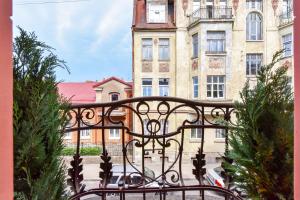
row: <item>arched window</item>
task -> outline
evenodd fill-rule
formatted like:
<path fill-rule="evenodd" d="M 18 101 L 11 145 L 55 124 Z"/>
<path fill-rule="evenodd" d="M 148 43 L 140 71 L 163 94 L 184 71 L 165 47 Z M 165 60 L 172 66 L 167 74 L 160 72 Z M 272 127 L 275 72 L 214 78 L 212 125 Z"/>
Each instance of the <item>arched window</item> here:
<path fill-rule="evenodd" d="M 253 13 L 249 13 L 246 20 L 247 21 L 246 24 L 247 40 L 262 40 L 262 18 L 260 14 L 255 12 L 251 12 Z"/>

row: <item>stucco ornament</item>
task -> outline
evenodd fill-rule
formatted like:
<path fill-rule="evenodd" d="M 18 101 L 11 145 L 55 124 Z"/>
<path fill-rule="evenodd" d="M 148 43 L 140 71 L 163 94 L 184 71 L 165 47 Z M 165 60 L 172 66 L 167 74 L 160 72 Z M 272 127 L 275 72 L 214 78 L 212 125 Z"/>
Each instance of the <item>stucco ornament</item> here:
<path fill-rule="evenodd" d="M 292 63 L 290 61 L 286 60 L 283 64 L 282 67 L 286 68 L 287 69 L 292 66 Z"/>
<path fill-rule="evenodd" d="M 182 7 L 184 11 L 185 13 L 188 7 L 188 0 L 182 0 Z"/>
<path fill-rule="evenodd" d="M 239 1 L 240 0 L 233 0 L 232 5 L 233 3 L 233 8 L 236 14 L 236 12 L 238 7 Z"/>
<path fill-rule="evenodd" d="M 276 0 L 272 0 L 272 7 L 274 11 L 274 15 L 275 14 L 278 7 L 278 2 L 280 1 Z"/>

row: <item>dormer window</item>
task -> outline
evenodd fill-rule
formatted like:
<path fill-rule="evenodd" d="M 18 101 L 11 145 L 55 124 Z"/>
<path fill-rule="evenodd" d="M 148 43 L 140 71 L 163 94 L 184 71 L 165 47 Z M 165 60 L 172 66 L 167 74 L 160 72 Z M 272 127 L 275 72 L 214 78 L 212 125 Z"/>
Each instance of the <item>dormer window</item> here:
<path fill-rule="evenodd" d="M 162 2 L 154 2 L 148 1 L 147 4 L 147 22 L 150 23 L 166 23 L 166 17 L 167 13 L 166 8 L 167 7 L 166 3 Z"/>
<path fill-rule="evenodd" d="M 112 93 L 111 96 L 111 101 L 113 102 L 114 101 L 118 101 L 119 99 L 119 94 L 117 93 Z"/>

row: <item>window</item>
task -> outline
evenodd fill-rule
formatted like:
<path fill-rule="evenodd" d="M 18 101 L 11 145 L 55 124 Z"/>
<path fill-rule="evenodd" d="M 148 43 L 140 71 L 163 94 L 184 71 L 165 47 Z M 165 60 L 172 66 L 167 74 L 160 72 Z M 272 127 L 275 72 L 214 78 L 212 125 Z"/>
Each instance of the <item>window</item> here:
<path fill-rule="evenodd" d="M 225 94 L 225 76 L 207 76 L 207 97 L 210 98 L 224 98 Z"/>
<path fill-rule="evenodd" d="M 292 47 L 293 49 L 292 42 L 292 34 L 286 34 L 288 35 L 284 35 L 282 38 L 284 53 L 284 57 L 287 57 L 292 55 Z"/>
<path fill-rule="evenodd" d="M 165 78 L 160 78 L 159 81 L 159 96 L 169 96 L 169 79 Z"/>
<path fill-rule="evenodd" d="M 120 130 L 118 129 L 110 129 L 110 132 L 109 139 L 120 139 Z"/>
<path fill-rule="evenodd" d="M 159 39 L 159 60 L 169 60 L 170 58 L 170 48 L 169 39 Z"/>
<path fill-rule="evenodd" d="M 225 32 L 223 31 L 208 31 L 207 34 L 207 51 L 210 52 L 225 52 Z"/>
<path fill-rule="evenodd" d="M 215 131 L 216 135 L 215 134 L 216 139 L 221 139 L 225 138 L 226 134 L 226 133 L 225 129 L 216 129 L 216 133 Z"/>
<path fill-rule="evenodd" d="M 209 6 L 213 6 L 214 2 L 214 0 L 206 0 L 206 5 Z"/>
<path fill-rule="evenodd" d="M 144 38 L 143 40 L 142 38 L 142 59 L 145 60 L 152 60 L 152 39 L 148 38 Z"/>
<path fill-rule="evenodd" d="M 166 5 L 162 5 L 150 3 L 148 5 L 148 23 L 165 23 L 166 21 Z"/>
<path fill-rule="evenodd" d="M 144 119 L 143 122 L 144 135 L 149 135 L 150 134 L 148 130 L 147 125 L 149 121 L 148 119 Z M 151 128 L 150 125 L 149 128 Z"/>
<path fill-rule="evenodd" d="M 262 54 L 247 54 L 246 57 L 246 75 L 257 75 L 257 73 L 260 68 L 262 64 Z"/>
<path fill-rule="evenodd" d="M 72 135 L 71 132 L 67 132 L 65 133 L 64 134 L 64 138 L 62 139 L 68 139 L 66 140 L 72 139 Z"/>
<path fill-rule="evenodd" d="M 201 4 L 200 0 L 193 0 L 193 12 L 199 9 Z"/>
<path fill-rule="evenodd" d="M 262 0 L 247 0 L 246 3 L 247 9 L 256 9 L 262 11 L 263 9 L 263 4 Z"/>
<path fill-rule="evenodd" d="M 192 36 L 193 50 L 193 58 L 197 58 L 198 56 L 198 33 L 197 33 L 193 35 Z"/>
<path fill-rule="evenodd" d="M 111 101 L 118 101 L 119 99 L 119 94 L 115 93 L 114 93 L 112 94 L 111 95 Z"/>
<path fill-rule="evenodd" d="M 85 130 L 81 130 L 80 133 L 80 137 L 83 139 L 89 139 L 91 134 L 91 129 L 87 129 Z M 89 122 L 83 122 L 85 123 L 81 122 L 80 125 L 82 127 L 87 127 L 88 124 L 89 126 Z"/>
<path fill-rule="evenodd" d="M 262 40 L 262 18 L 260 14 L 253 12 L 249 14 L 248 15 L 246 21 L 246 26 L 247 40 Z"/>
<path fill-rule="evenodd" d="M 193 78 L 192 76 L 193 86 L 193 98 L 198 98 L 199 94 L 198 96 L 199 85 L 198 82 L 198 78 L 199 77 L 195 76 Z"/>
<path fill-rule="evenodd" d="M 161 127 L 160 128 L 160 134 L 165 134 L 163 133 L 167 134 L 168 132 L 168 125 L 169 127 L 168 121 L 164 120 L 166 119 L 161 119 L 160 122 Z M 165 132 L 164 133 L 164 128 L 165 128 Z M 165 124 L 165 127 L 164 126 Z"/>
<path fill-rule="evenodd" d="M 283 0 L 282 9 L 283 16 L 285 19 L 293 17 L 291 16 L 292 12 L 291 12 L 292 10 L 292 6 L 293 8 L 292 3 L 292 1 L 290 0 Z"/>
<path fill-rule="evenodd" d="M 150 78 L 144 78 L 146 79 L 142 79 L 142 95 L 145 96 L 152 96 L 152 79 Z"/>
<path fill-rule="evenodd" d="M 191 129 L 191 139 L 201 139 L 202 137 L 202 128 L 195 128 Z M 199 121 L 198 121 L 194 124 L 192 125 L 199 125 L 203 124 Z"/>
<path fill-rule="evenodd" d="M 227 7 L 227 0 L 220 0 L 219 5 L 221 6 L 219 7 L 225 8 L 223 7 Z"/>

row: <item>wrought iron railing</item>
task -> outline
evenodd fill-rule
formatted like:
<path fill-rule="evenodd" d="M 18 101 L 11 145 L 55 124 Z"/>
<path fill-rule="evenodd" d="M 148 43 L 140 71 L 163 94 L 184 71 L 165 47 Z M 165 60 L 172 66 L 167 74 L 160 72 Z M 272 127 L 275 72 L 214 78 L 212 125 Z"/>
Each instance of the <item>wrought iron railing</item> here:
<path fill-rule="evenodd" d="M 226 129 L 225 150 L 228 150 L 228 142 L 227 129 L 224 122 L 233 124 L 234 109 L 232 104 L 203 103 L 171 97 L 145 97 L 141 98 L 135 98 L 108 103 L 79 105 L 72 105 L 70 111 L 67 115 L 70 122 L 63 132 L 76 132 L 77 136 L 77 141 L 76 152 L 71 163 L 71 167 L 68 171 L 68 184 L 72 192 L 72 197 L 69 199 L 79 199 L 91 195 L 96 195 L 103 199 L 110 198 L 112 194 L 118 194 L 120 199 L 149 199 L 149 195 L 153 195 L 157 199 L 177 199 L 176 195 L 183 199 L 205 199 L 207 196 L 207 192 L 212 191 L 226 199 L 242 199 L 237 194 L 225 187 L 212 186 L 205 183 L 204 177 L 206 172 L 204 167 L 205 163 L 204 144 L 208 129 Z M 87 189 L 83 183 L 84 178 L 82 173 L 83 167 L 82 161 L 83 159 L 80 155 L 80 131 L 88 129 L 99 130 L 101 135 L 101 145 L 103 149 L 99 168 L 100 173 L 95 172 L 95 178 L 99 178 L 99 187 Z M 120 129 L 120 143 L 122 150 L 120 153 L 122 158 L 120 163 L 122 178 L 119 182 L 113 185 L 111 180 L 114 175 L 113 164 L 111 160 L 111 154 L 107 142 L 107 136 L 105 131 L 111 129 Z M 184 154 L 185 150 L 191 147 L 186 146 L 185 135 L 189 129 L 201 129 L 201 142 L 197 143 L 198 147 L 194 154 L 193 164 L 187 169 L 183 170 Z M 148 172 L 145 159 L 149 152 L 160 155 L 162 159 L 156 164 L 157 170 L 153 174 Z M 134 124 L 134 128 L 124 123 L 124 119 L 114 118 L 111 114 L 117 108 L 122 109 L 131 115 Z M 130 157 L 128 149 L 130 145 L 134 147 L 134 152 L 139 152 L 141 156 L 136 158 L 134 163 Z M 171 147 L 175 147 L 175 156 L 173 160 L 169 162 L 165 159 Z M 167 127 L 166 121 L 173 119 L 177 115 L 176 126 L 173 130 Z M 185 177 L 186 171 L 190 171 L 195 180 L 188 183 Z M 186 115 L 192 115 L 193 118 L 181 118 Z M 129 139 L 126 140 L 126 135 L 130 135 Z M 147 119 L 147 124 L 143 124 L 145 119 Z M 140 163 L 139 167 L 136 163 Z"/>
<path fill-rule="evenodd" d="M 283 26 L 290 23 L 294 20 L 293 10 L 291 9 L 287 11 L 282 13 L 282 14 L 279 15 L 279 26 Z"/>
<path fill-rule="evenodd" d="M 201 7 L 193 12 L 189 17 L 189 21 L 191 25 L 192 24 L 200 20 L 215 19 L 213 20 L 224 19 L 232 19 L 232 8 L 230 7 L 217 7 L 213 6 L 209 7 L 209 6 L 207 7 Z"/>

